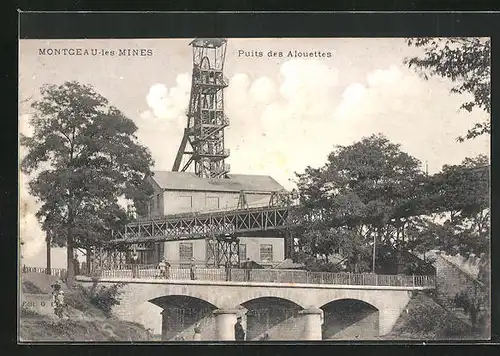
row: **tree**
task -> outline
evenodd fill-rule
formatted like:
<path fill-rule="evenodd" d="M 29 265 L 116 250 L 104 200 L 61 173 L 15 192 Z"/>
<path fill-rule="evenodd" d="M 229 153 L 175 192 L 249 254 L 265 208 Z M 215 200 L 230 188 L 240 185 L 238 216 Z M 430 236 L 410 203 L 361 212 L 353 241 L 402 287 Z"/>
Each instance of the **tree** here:
<path fill-rule="evenodd" d="M 35 112 L 30 121 L 35 133 L 31 137 L 21 136 L 21 144 L 27 148 L 28 152 L 21 164 L 22 172 L 33 176 L 29 183 L 29 190 L 42 204 L 37 214 L 44 231 L 50 232 L 54 239 L 52 243 L 67 247 L 68 284 L 72 286 L 74 275 L 74 247 L 87 247 L 100 244 L 110 235 L 110 231 L 119 227 L 127 221 L 127 214 L 118 202 L 119 198 L 132 199 L 139 209 L 144 209 L 146 199 L 151 190 L 144 179 L 149 173 L 153 162 L 149 151 L 138 143 L 135 135 L 137 128 L 135 124 L 99 94 L 90 86 L 71 81 L 59 86 L 47 85 L 41 88 L 41 99 L 31 104 Z"/>
<path fill-rule="evenodd" d="M 317 169 L 307 167 L 303 174 L 298 174 L 298 187 L 304 215 L 319 214 L 322 218 L 311 220 L 305 227 L 304 237 L 311 247 L 311 252 L 319 254 L 329 254 L 334 246 L 348 252 L 351 268 L 358 271 L 366 262 L 366 258 L 374 254 L 370 250 L 380 244 L 400 249 L 405 240 L 401 231 L 412 221 L 398 213 L 404 205 L 413 199 L 415 181 L 423 175 L 418 160 L 401 151 L 400 146 L 392 143 L 382 135 L 373 135 L 349 146 L 338 146 L 329 156 L 325 166 Z"/>
<path fill-rule="evenodd" d="M 445 219 L 439 228 L 439 248 L 451 255 L 459 253 L 466 256 L 472 253 L 478 256 L 489 251 L 490 223 L 489 194 L 489 177 L 483 171 L 474 168 L 484 167 L 488 161 L 485 156 L 481 155 L 475 158 L 467 158 L 459 165 L 445 165 L 441 171 L 434 178 L 441 188 L 438 201 L 443 208 L 441 216 Z"/>
<path fill-rule="evenodd" d="M 467 93 L 472 94 L 472 99 L 463 103 L 461 108 L 470 112 L 474 107 L 481 109 L 490 114 L 491 108 L 490 83 L 491 59 L 491 42 L 489 38 L 455 38 L 407 38 L 407 45 L 424 49 L 424 54 L 406 59 L 405 63 L 410 67 L 415 67 L 426 80 L 429 75 L 435 75 L 452 80 L 455 84 L 451 91 L 458 94 Z M 490 120 L 476 123 L 469 129 L 465 137 L 458 137 L 459 142 L 482 135 L 490 133 Z"/>

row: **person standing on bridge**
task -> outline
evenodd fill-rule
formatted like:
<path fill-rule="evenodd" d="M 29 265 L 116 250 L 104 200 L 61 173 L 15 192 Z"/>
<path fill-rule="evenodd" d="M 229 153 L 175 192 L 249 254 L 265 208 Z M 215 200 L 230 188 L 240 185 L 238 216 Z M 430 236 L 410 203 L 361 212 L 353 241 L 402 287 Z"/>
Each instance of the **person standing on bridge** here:
<path fill-rule="evenodd" d="M 241 323 L 242 319 L 242 317 L 238 315 L 236 324 L 234 326 L 235 340 L 238 341 L 244 341 L 245 339 L 245 332 Z"/>
<path fill-rule="evenodd" d="M 244 267 L 243 265 L 245 272 L 245 280 L 246 282 L 250 281 L 250 276 L 251 264 L 252 264 L 250 259 L 248 256 L 245 262 L 244 263 Z"/>
<path fill-rule="evenodd" d="M 195 274 L 196 270 L 196 265 L 194 257 L 193 257 L 191 261 L 190 270 L 190 278 L 191 280 L 195 280 L 196 278 Z"/>
<path fill-rule="evenodd" d="M 137 265 L 138 255 L 136 251 L 134 251 L 132 255 L 132 277 L 135 278 L 137 277 L 137 273 L 138 267 Z"/>
<path fill-rule="evenodd" d="M 165 278 L 168 279 L 169 279 L 170 275 L 170 270 L 171 266 L 169 262 L 167 261 L 165 261 Z"/>
<path fill-rule="evenodd" d="M 160 278 L 166 278 L 166 266 L 165 259 L 162 259 L 159 264 L 158 266 L 160 271 Z"/>

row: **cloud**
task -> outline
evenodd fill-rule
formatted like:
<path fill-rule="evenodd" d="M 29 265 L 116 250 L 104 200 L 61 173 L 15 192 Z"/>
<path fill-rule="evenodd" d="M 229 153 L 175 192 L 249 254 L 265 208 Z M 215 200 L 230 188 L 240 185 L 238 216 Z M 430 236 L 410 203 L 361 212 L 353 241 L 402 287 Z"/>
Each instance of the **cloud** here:
<path fill-rule="evenodd" d="M 393 142 L 402 144 L 402 149 L 421 160 L 429 162 L 436 172 L 445 163 L 458 163 L 465 157 L 488 151 L 487 137 L 458 145 L 454 139 L 469 128 L 480 113 L 471 114 L 458 110 L 463 98 L 449 93 L 450 86 L 446 81 L 435 79 L 426 81 L 406 68 L 394 65 L 366 73 L 364 80 L 350 82 L 338 70 L 318 61 L 290 60 L 281 65 L 279 80 L 257 78 L 253 81 L 246 73 L 239 73 L 231 78 L 227 96 L 227 111 L 231 118 L 232 125 L 227 132 L 227 145 L 238 150 L 233 150 L 229 159 L 233 172 L 270 174 L 288 187 L 294 171 L 301 171 L 308 165 L 321 166 L 335 145 L 347 145 L 374 133 L 383 133 Z"/>
<path fill-rule="evenodd" d="M 266 77 L 261 77 L 253 82 L 249 90 L 249 93 L 253 100 L 258 103 L 267 104 L 273 102 L 275 98 L 277 93 L 277 89 L 275 84 L 270 78 Z"/>
<path fill-rule="evenodd" d="M 334 121 L 342 124 L 344 136 L 353 140 L 376 133 L 383 133 L 392 141 L 401 144 L 403 150 L 424 162 L 428 160 L 430 172 L 439 171 L 444 164 L 458 164 L 467 156 L 472 156 L 489 151 L 489 137 L 481 137 L 475 140 L 457 143 L 456 137 L 466 132 L 476 120 L 487 119 L 486 113 L 477 112 L 469 113 L 458 109 L 465 97 L 450 93 L 450 83 L 443 79 L 433 78 L 426 81 L 413 72 L 404 67 L 392 66 L 385 69 L 378 69 L 366 75 L 366 84 L 353 83 L 346 88 L 342 95 L 342 101 L 335 110 Z"/>
<path fill-rule="evenodd" d="M 141 114 L 141 117 L 146 119 L 153 118 L 177 120 L 185 118 L 185 112 L 189 102 L 189 98 L 191 83 L 189 73 L 178 74 L 176 81 L 176 85 L 169 89 L 165 84 L 157 83 L 151 86 L 147 95 L 146 96 L 146 100 L 149 110 Z"/>
<path fill-rule="evenodd" d="M 326 141 L 315 140 L 315 136 L 322 131 L 331 119 L 335 105 L 335 94 L 338 90 L 338 71 L 334 68 L 329 67 L 320 60 L 287 60 L 280 68 L 280 78 L 276 82 L 265 76 L 252 81 L 246 73 L 239 73 L 231 78 L 227 93 L 227 112 L 231 119 L 231 125 L 226 136 L 229 147 L 239 147 L 231 153 L 230 161 L 233 172 L 270 174 L 282 183 L 290 187 L 288 180 L 294 177 L 293 171 L 302 169 L 307 165 L 318 160 L 325 161 L 316 151 L 317 146 L 332 146 Z M 329 134 L 327 129 L 323 134 Z"/>
<path fill-rule="evenodd" d="M 139 113 L 139 117 L 135 121 L 139 129 L 137 135 L 141 143 L 145 145 L 151 150 L 155 164 L 155 169 L 162 170 L 167 170 L 171 169 L 176 152 L 171 149 L 180 144 L 187 118 L 186 114 L 189 104 L 191 84 L 191 75 L 188 73 L 183 73 L 176 76 L 176 84 L 169 88 L 165 84 L 159 83 L 153 84 L 146 95 L 145 100 L 149 109 Z"/>

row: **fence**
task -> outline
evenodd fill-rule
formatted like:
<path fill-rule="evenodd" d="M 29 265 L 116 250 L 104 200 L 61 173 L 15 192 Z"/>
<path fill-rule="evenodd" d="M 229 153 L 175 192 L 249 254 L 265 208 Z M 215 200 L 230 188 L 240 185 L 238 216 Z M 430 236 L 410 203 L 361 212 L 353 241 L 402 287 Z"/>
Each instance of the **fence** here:
<path fill-rule="evenodd" d="M 320 272 L 313 272 L 297 270 L 285 270 L 257 269 L 253 270 L 245 269 L 203 268 L 196 268 L 194 272 L 195 280 L 213 281 L 254 282 L 283 283 L 318 284 L 343 285 L 380 286 L 419 287 L 435 288 L 435 276 L 415 275 L 387 275 L 365 274 Z M 160 269 L 147 266 L 138 265 L 135 269 L 125 269 L 105 270 L 95 271 L 93 275 L 103 278 L 127 278 L 152 279 L 191 280 L 191 271 L 187 268 L 167 268 L 166 275 L 161 273 Z"/>
<path fill-rule="evenodd" d="M 23 266 L 21 269 L 21 273 L 41 273 L 46 274 L 47 270 L 46 268 L 38 267 L 33 267 Z M 51 268 L 50 273 L 51 275 L 56 276 L 61 278 L 65 278 L 67 271 L 66 269 L 58 268 Z"/>

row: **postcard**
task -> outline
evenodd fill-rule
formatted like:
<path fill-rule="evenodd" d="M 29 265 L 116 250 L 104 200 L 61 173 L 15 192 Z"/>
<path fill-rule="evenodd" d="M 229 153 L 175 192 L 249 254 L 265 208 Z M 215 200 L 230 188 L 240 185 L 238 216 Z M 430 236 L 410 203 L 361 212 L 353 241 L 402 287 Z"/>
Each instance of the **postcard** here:
<path fill-rule="evenodd" d="M 490 336 L 490 38 L 301 38 L 20 39 L 19 66 L 19 244 L 19 342 L 96 342 L 105 341 L 196 342 L 414 340 L 487 340 Z"/>

